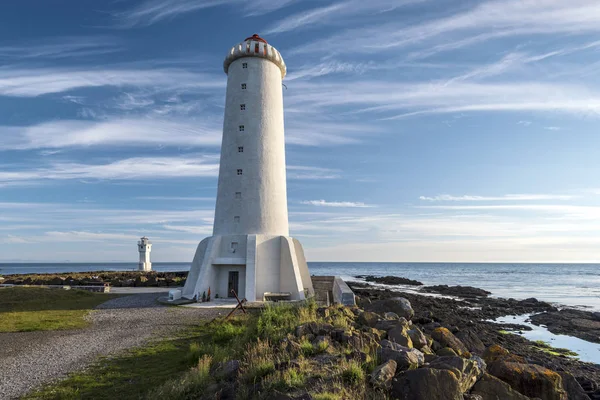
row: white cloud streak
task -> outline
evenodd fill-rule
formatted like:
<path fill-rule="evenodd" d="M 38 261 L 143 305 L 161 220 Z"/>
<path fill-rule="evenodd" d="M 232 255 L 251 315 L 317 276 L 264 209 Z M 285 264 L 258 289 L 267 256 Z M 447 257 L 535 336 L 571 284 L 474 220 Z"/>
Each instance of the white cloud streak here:
<path fill-rule="evenodd" d="M 342 0 L 326 6 L 315 8 L 288 16 L 266 29 L 265 34 L 273 34 L 298 30 L 304 28 L 326 24 L 329 25 L 343 21 L 347 23 L 348 19 L 356 17 L 364 18 L 367 14 L 377 14 L 391 11 L 397 8 L 403 7 L 407 5 L 421 2 L 425 0 L 374 0 L 370 1 L 354 0 Z"/>
<path fill-rule="evenodd" d="M 311 200 L 301 201 L 301 204 L 317 206 L 326 207 L 352 208 L 368 208 L 373 206 L 360 202 L 335 202 L 337 201 L 332 202 L 321 199 L 322 200 Z"/>
<path fill-rule="evenodd" d="M 147 26 L 186 14 L 218 6 L 233 6 L 244 11 L 248 15 L 262 15 L 279 9 L 288 6 L 298 0 L 258 0 L 250 2 L 242 0 L 146 0 L 136 6 L 126 10 L 113 13 L 117 26 L 123 28 L 131 28 L 137 26 Z"/>
<path fill-rule="evenodd" d="M 62 37 L 36 40 L 36 42 L 17 43 L 9 45 L 0 45 L 0 59 L 9 59 L 13 60 L 30 59 L 53 59 L 73 57 L 87 57 L 121 51 L 123 48 L 117 45 L 119 42 L 118 38 L 105 36 L 84 36 L 80 37 Z"/>
<path fill-rule="evenodd" d="M 73 89 L 110 86 L 117 87 L 136 87 L 159 88 L 163 90 L 171 90 L 184 87 L 188 90 L 210 89 L 223 88 L 225 83 L 224 77 L 189 72 L 178 68 L 164 69 L 90 69 L 41 68 L 37 69 L 0 69 L 0 96 L 29 97 L 36 97 L 44 94 L 65 92 Z"/>
<path fill-rule="evenodd" d="M 0 126 L 0 137 L 4 138 L 0 145 L 0 149 L 15 149 L 19 150 L 36 149 L 118 145 L 127 146 L 183 146 L 187 147 L 208 146 L 219 146 L 221 141 L 221 127 L 217 120 L 213 123 L 188 119 L 125 118 L 101 121 L 88 121 L 66 120 L 54 121 L 28 127 Z"/>
<path fill-rule="evenodd" d="M 419 199 L 429 201 L 503 201 L 528 201 L 551 200 L 571 200 L 577 197 L 576 196 L 566 195 L 538 194 L 509 194 L 501 196 L 482 196 L 470 195 L 456 196 L 445 194 L 431 197 L 427 196 L 420 196 Z"/>

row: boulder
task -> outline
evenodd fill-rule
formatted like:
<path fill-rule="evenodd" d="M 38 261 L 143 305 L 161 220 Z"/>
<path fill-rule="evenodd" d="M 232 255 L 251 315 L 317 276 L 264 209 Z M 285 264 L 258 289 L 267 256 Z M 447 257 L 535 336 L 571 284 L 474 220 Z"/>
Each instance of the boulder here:
<path fill-rule="evenodd" d="M 484 373 L 482 377 L 473 387 L 471 393 L 473 395 L 477 395 L 481 396 L 482 400 L 530 400 L 530 398 L 512 389 L 511 386 L 497 378 L 486 373 Z"/>
<path fill-rule="evenodd" d="M 569 400 L 589 400 L 589 397 L 586 393 L 582 387 L 572 374 L 565 372 L 559 372 L 560 377 L 561 376 L 563 384 L 563 387 L 567 394 Z"/>
<path fill-rule="evenodd" d="M 472 360 L 456 356 L 450 357 L 439 357 L 429 363 L 429 368 L 448 370 L 453 373 L 459 381 L 461 392 L 467 392 L 485 372 L 485 364 L 481 365 L 479 360 Z"/>
<path fill-rule="evenodd" d="M 471 353 L 481 354 L 485 351 L 486 347 L 477 334 L 477 333 L 469 329 L 458 331 L 455 335 L 466 347 Z"/>
<path fill-rule="evenodd" d="M 408 348 L 387 340 L 383 340 L 380 342 L 381 346 L 377 351 L 381 361 L 385 362 L 389 360 L 394 360 L 397 364 L 397 369 L 400 371 L 418 368 L 418 367 L 423 365 L 425 361 L 425 356 L 419 350 Z"/>
<path fill-rule="evenodd" d="M 414 311 L 408 299 L 401 297 L 378 300 L 372 303 L 368 308 L 371 310 L 378 312 L 384 312 L 389 311 L 393 312 L 399 316 L 405 318 L 409 321 L 414 315 Z"/>
<path fill-rule="evenodd" d="M 448 356 L 458 356 L 458 354 L 452 349 L 448 347 L 444 347 L 436 352 L 436 355 L 441 357 Z"/>
<path fill-rule="evenodd" d="M 388 340 L 392 341 L 401 345 L 409 348 L 413 348 L 413 343 L 410 337 L 406 328 L 401 326 L 397 326 L 387 332 Z"/>
<path fill-rule="evenodd" d="M 460 356 L 469 356 L 468 351 L 465 345 L 445 327 L 439 327 L 434 329 L 431 335 L 433 339 L 439 343 L 443 347 L 448 347 L 452 349 Z"/>
<path fill-rule="evenodd" d="M 58 285 L 60 286 L 65 285 L 65 278 L 60 277 L 56 276 L 58 277 L 54 277 L 47 282 L 48 285 Z"/>
<path fill-rule="evenodd" d="M 382 320 L 378 321 L 374 328 L 376 328 L 381 330 L 388 331 L 398 326 L 400 326 L 408 328 L 409 326 L 408 321 L 404 318 L 401 318 L 397 319 L 390 319 Z"/>
<path fill-rule="evenodd" d="M 396 380 L 392 384 L 391 397 L 395 399 L 404 400 L 431 400 L 435 399 L 446 400 L 463 400 L 463 395 L 460 389 L 459 381 L 452 372 L 445 370 L 426 368 L 422 368 L 405 372 Z"/>
<path fill-rule="evenodd" d="M 396 313 L 392 312 L 385 312 L 384 314 L 384 318 L 388 320 L 399 320 L 400 318 Z M 600 314 L 599 312 L 598 314 Z"/>
<path fill-rule="evenodd" d="M 389 360 L 375 368 L 370 377 L 370 381 L 373 386 L 380 389 L 390 389 L 392 380 L 395 375 L 397 367 L 397 362 L 393 360 Z"/>
<path fill-rule="evenodd" d="M 556 372 L 550 370 L 539 365 L 499 360 L 497 360 L 489 364 L 488 371 L 489 373 L 509 384 L 512 388 L 525 395 L 530 397 L 539 398 L 543 400 L 568 400 L 567 394 L 563 388 L 561 376 Z"/>
<path fill-rule="evenodd" d="M 414 326 L 409 330 L 407 331 L 408 335 L 410 338 L 414 347 L 418 349 L 428 346 L 428 341 L 426 337 L 422 331 L 418 328 L 418 327 Z"/>
<path fill-rule="evenodd" d="M 364 311 L 364 312 L 360 314 L 357 320 L 358 323 L 365 326 L 371 327 L 375 327 L 377 323 L 381 318 L 375 313 L 367 311 Z"/>

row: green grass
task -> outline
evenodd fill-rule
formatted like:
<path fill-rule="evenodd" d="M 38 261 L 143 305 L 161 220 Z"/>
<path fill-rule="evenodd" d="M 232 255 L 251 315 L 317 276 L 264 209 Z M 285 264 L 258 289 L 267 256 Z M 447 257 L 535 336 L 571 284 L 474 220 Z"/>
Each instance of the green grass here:
<path fill-rule="evenodd" d="M 169 394 L 168 399 L 185 399 L 187 395 L 201 389 L 209 383 L 204 372 L 208 371 L 208 365 L 218 360 L 212 356 L 214 349 L 219 349 L 221 359 L 230 358 L 240 358 L 244 352 L 245 344 L 241 343 L 246 334 L 252 318 L 244 317 L 237 317 L 228 322 L 217 321 L 186 330 L 175 337 L 163 339 L 129 351 L 122 355 L 101 360 L 83 372 L 73 374 L 64 380 L 44 388 L 23 398 L 25 399 L 48 400 L 92 399 L 104 400 L 115 399 L 137 399 L 146 397 L 159 398 L 161 393 Z M 240 333 L 241 337 L 230 336 L 228 343 L 223 340 L 232 329 Z"/>
<path fill-rule="evenodd" d="M 11 287 L 0 289 L 0 332 L 40 331 L 74 329 L 86 327 L 89 323 L 83 318 L 89 313 L 91 309 L 104 302 L 118 296 L 114 295 L 76 290 L 70 290 L 24 287 Z"/>
<path fill-rule="evenodd" d="M 572 351 L 568 349 L 551 347 L 552 346 L 542 340 L 538 340 L 534 342 L 537 345 L 532 347 L 539 351 L 555 356 L 559 356 L 578 357 L 578 353 Z"/>
<path fill-rule="evenodd" d="M 365 397 L 367 389 L 365 366 L 354 360 L 346 361 L 344 348 L 335 344 L 315 346 L 305 339 L 299 339 L 289 335 L 298 325 L 309 322 L 324 323 L 347 312 L 343 309 L 331 308 L 332 318 L 318 317 L 314 301 L 298 305 L 271 305 L 259 313 L 251 313 L 235 317 L 229 321 L 217 320 L 187 330 L 172 338 L 165 338 L 109 359 L 103 359 L 82 372 L 70 376 L 66 379 L 28 395 L 25 399 L 47 400 L 96 399 L 102 400 L 115 399 L 156 399 L 189 400 L 199 398 L 215 398 L 219 390 L 232 389 L 233 382 L 226 380 L 224 375 L 208 373 L 213 367 L 219 370 L 217 363 L 229 360 L 239 360 L 240 368 L 235 375 L 237 399 L 251 399 L 264 400 L 271 399 L 277 391 L 293 395 L 308 390 L 322 400 L 349 398 L 378 399 L 382 397 Z M 337 356 L 339 361 L 328 366 L 308 357 L 319 352 L 326 352 Z M 297 340 L 296 347 L 289 345 L 288 340 Z M 257 383 L 262 389 L 258 392 L 252 392 Z"/>

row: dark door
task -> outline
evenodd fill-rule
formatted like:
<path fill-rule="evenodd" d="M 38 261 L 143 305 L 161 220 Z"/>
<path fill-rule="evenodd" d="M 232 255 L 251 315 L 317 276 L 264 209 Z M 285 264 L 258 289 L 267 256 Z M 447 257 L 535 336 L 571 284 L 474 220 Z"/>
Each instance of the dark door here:
<path fill-rule="evenodd" d="M 234 294 L 232 293 L 232 289 L 234 290 L 236 294 L 239 292 L 239 272 L 237 271 L 229 271 L 228 282 L 228 297 L 234 297 Z"/>

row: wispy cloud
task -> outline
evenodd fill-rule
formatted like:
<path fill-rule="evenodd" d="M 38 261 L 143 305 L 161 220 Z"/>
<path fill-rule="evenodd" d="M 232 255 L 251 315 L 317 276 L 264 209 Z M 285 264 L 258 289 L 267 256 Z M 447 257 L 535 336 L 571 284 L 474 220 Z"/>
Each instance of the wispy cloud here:
<path fill-rule="evenodd" d="M 57 68 L 21 69 L 10 68 L 12 69 L 0 69 L 0 96 L 33 97 L 51 93 L 59 93 L 80 88 L 88 88 L 108 86 L 119 87 L 143 87 L 160 88 L 164 90 L 171 90 L 184 87 L 189 90 L 224 88 L 225 81 L 223 77 L 197 73 L 175 68 L 169 69 L 117 69 L 105 68 L 91 69 Z"/>
<path fill-rule="evenodd" d="M 120 160 L 104 164 L 86 164 L 69 162 L 52 163 L 49 167 L 15 171 L 0 171 L 0 184 L 6 182 L 11 183 L 51 180 L 93 179 L 102 180 L 160 179 L 169 178 L 204 177 L 215 177 L 218 173 L 218 156 L 198 155 L 194 157 L 137 157 Z"/>
<path fill-rule="evenodd" d="M 322 200 L 311 200 L 301 201 L 301 204 L 317 206 L 330 207 L 353 208 L 363 208 L 374 207 L 361 202 L 339 202 L 333 201 L 333 202 Z"/>
<path fill-rule="evenodd" d="M 348 18 L 360 16 L 362 18 L 369 14 L 376 14 L 390 11 L 411 4 L 421 2 L 425 0 L 378 0 L 366 1 L 358 0 L 342 0 L 326 6 L 315 8 L 290 15 L 279 21 L 266 29 L 265 34 L 272 34 L 292 31 L 296 31 L 300 28 L 305 28 L 319 25 L 346 22 Z"/>
<path fill-rule="evenodd" d="M 136 197 L 136 199 L 145 200 L 157 200 L 178 201 L 215 201 L 215 197 L 192 197 L 194 196 L 188 197 L 166 196 L 138 196 L 140 197 Z"/>
<path fill-rule="evenodd" d="M 183 119 L 130 118 L 99 121 L 60 120 L 27 127 L 0 126 L 0 135 L 6 139 L 0 145 L 0 149 L 44 149 L 76 147 L 119 145 L 126 146 L 147 146 L 151 145 L 196 147 L 201 146 L 219 146 L 221 141 L 221 128 L 218 121 L 211 122 Z"/>
<path fill-rule="evenodd" d="M 46 58 L 47 59 L 54 59 L 72 57 L 86 57 L 122 51 L 123 47 L 119 46 L 120 42 L 118 38 L 106 36 L 82 36 L 80 37 L 70 37 L 48 38 L 37 40 L 34 42 L 23 42 L 6 45 L 0 44 L 0 59 L 22 60 Z"/>
<path fill-rule="evenodd" d="M 312 52 L 340 52 L 347 51 L 371 53 L 418 45 L 425 46 L 429 43 L 436 48 L 435 52 L 464 47 L 502 37 L 529 35 L 566 34 L 582 34 L 600 31 L 597 21 L 600 14 L 600 6 L 595 0 L 578 0 L 566 3 L 560 0 L 545 0 L 526 2 L 519 0 L 482 1 L 466 11 L 463 5 L 457 5 L 449 11 L 450 16 L 434 19 L 430 19 L 420 23 L 402 27 L 396 21 L 353 28 L 312 43 L 308 46 L 297 48 L 296 52 L 305 52 L 309 46 Z"/>
<path fill-rule="evenodd" d="M 501 196 L 480 196 L 470 195 L 456 196 L 445 194 L 431 197 L 427 196 L 420 196 L 419 199 L 429 201 L 528 201 L 551 200 L 572 200 L 578 196 L 566 195 L 540 194 L 509 194 Z"/>
<path fill-rule="evenodd" d="M 336 179 L 340 178 L 339 171 L 333 169 L 317 167 L 303 166 L 291 165 L 287 165 L 287 172 L 288 170 L 287 177 L 288 179 L 309 180 L 323 180 Z"/>
<path fill-rule="evenodd" d="M 185 14 L 201 10 L 219 6 L 233 6 L 241 10 L 248 15 L 259 15 L 271 12 L 289 5 L 299 0 L 258 0 L 250 2 L 239 0 L 146 0 L 135 6 L 126 10 L 112 13 L 118 27 L 125 28 L 129 28 L 137 26 L 147 26 Z"/>
<path fill-rule="evenodd" d="M 318 83 L 304 82 L 298 85 L 298 91 L 287 95 L 288 104 L 295 108 L 315 112 L 327 107 L 357 107 L 364 112 L 378 113 L 382 119 L 396 119 L 425 114 L 476 111 L 527 111 L 572 113 L 582 115 L 597 115 L 600 111 L 600 93 L 591 88 L 581 85 L 537 82 L 533 81 L 481 83 L 460 81 L 449 84 L 445 81 L 421 83 L 409 82 L 405 83 L 367 80 L 357 80 L 351 85 L 341 82 Z"/>

